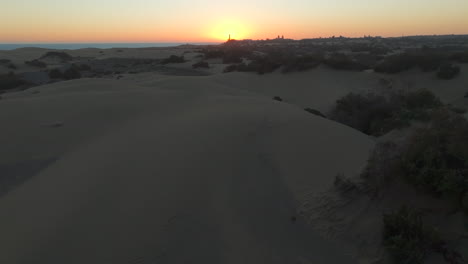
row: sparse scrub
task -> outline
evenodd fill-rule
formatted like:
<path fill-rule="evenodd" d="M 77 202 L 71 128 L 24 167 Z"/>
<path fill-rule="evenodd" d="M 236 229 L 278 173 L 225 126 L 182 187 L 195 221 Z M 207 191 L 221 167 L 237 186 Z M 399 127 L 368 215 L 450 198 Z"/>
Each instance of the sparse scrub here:
<path fill-rule="evenodd" d="M 331 55 L 330 56 L 330 57 L 325 59 L 324 63 L 328 66 L 334 69 L 342 70 L 361 71 L 366 69 L 367 68 L 363 65 L 353 60 L 353 59 L 342 53 L 335 53 Z"/>
<path fill-rule="evenodd" d="M 455 78 L 460 72 L 460 67 L 451 65 L 452 64 L 443 64 L 439 69 L 437 73 L 437 76 L 439 79 L 448 80 Z"/>
<path fill-rule="evenodd" d="M 323 55 L 321 54 L 316 54 L 314 55 L 308 55 L 296 57 L 294 57 L 291 59 L 285 61 L 284 64 L 282 71 L 284 73 L 294 72 L 299 71 L 304 71 L 315 68 L 320 65 L 323 61 Z"/>
<path fill-rule="evenodd" d="M 468 51 L 463 51 L 465 52 L 458 52 L 451 55 L 450 58 L 455 61 L 459 63 L 468 63 Z"/>
<path fill-rule="evenodd" d="M 57 58 L 63 62 L 67 62 L 72 60 L 74 58 L 68 54 L 64 52 L 59 52 L 51 51 L 53 52 L 48 52 L 39 58 L 42 59 L 53 58 Z"/>
<path fill-rule="evenodd" d="M 390 74 L 402 72 L 410 69 L 414 67 L 418 67 L 422 70 L 426 72 L 432 71 L 436 71 L 446 59 L 445 57 L 437 53 L 431 52 L 418 51 L 413 53 L 407 52 L 401 54 L 388 56 L 379 64 L 375 66 L 374 70 L 377 72 L 386 73 L 390 73 Z"/>
<path fill-rule="evenodd" d="M 462 208 L 466 206 L 466 197 L 468 193 L 468 136 L 468 122 L 464 117 L 457 114 L 444 107 L 431 112 L 429 122 L 424 126 L 414 130 L 409 137 L 397 144 L 390 142 L 381 143 L 376 146 L 371 156 L 362 177 L 370 189 L 378 191 L 392 181 L 402 180 L 417 189 L 433 196 L 448 200 L 457 208 Z"/>
<path fill-rule="evenodd" d="M 63 72 L 63 77 L 67 80 L 76 79 L 81 78 L 81 74 L 79 70 L 76 66 L 73 65 L 67 69 Z"/>
<path fill-rule="evenodd" d="M 432 228 L 424 225 L 421 214 L 412 209 L 403 206 L 399 211 L 384 215 L 383 218 L 384 225 L 383 238 L 383 243 L 394 259 L 397 264 L 423 264 L 428 254 L 435 251 L 435 250 L 442 242 L 437 232 Z"/>
<path fill-rule="evenodd" d="M 58 69 L 54 69 L 50 70 L 48 74 L 49 76 L 49 78 L 54 79 L 62 79 L 63 77 L 63 73 Z"/>
<path fill-rule="evenodd" d="M 230 64 L 232 65 L 228 65 L 223 71 L 225 73 L 227 73 L 237 71 L 238 65 L 234 64 Z"/>
<path fill-rule="evenodd" d="M 0 90 L 5 90 L 17 88 L 21 87 L 27 84 L 27 83 L 14 73 L 10 72 L 9 74 L 1 75 L 0 76 Z"/>
<path fill-rule="evenodd" d="M 161 63 L 161 64 L 178 63 L 184 63 L 185 61 L 184 57 L 183 56 L 171 55 L 171 56 L 167 58 L 162 60 Z"/>
<path fill-rule="evenodd" d="M 424 128 L 418 129 L 410 139 L 407 146 L 401 154 L 402 160 L 401 166 L 406 180 L 413 185 L 429 192 L 436 196 L 444 196 L 454 198 L 459 204 L 468 191 L 468 136 L 468 121 L 464 118 L 446 109 L 440 109 L 432 114 L 430 124 Z"/>
<path fill-rule="evenodd" d="M 309 108 L 305 108 L 304 110 L 309 113 L 325 118 L 327 118 L 326 116 L 319 111 L 315 109 Z"/>
<path fill-rule="evenodd" d="M 208 62 L 203 61 L 199 61 L 201 62 L 198 62 L 192 65 L 192 68 L 196 69 L 199 68 L 209 68 L 209 66 Z"/>
<path fill-rule="evenodd" d="M 368 135 L 380 136 L 394 129 L 401 128 L 409 125 L 412 120 L 424 121 L 428 119 L 430 110 L 440 107 L 443 104 L 430 92 L 424 89 L 407 93 L 397 93 L 386 96 L 376 95 L 371 93 L 364 95 L 351 93 L 338 100 L 330 115 L 331 119 L 339 122 L 359 130 Z"/>
<path fill-rule="evenodd" d="M 25 61 L 25 65 L 26 64 L 30 66 L 41 68 L 46 68 L 47 66 L 47 64 L 41 61 L 37 60 L 33 60 L 31 61 Z"/>

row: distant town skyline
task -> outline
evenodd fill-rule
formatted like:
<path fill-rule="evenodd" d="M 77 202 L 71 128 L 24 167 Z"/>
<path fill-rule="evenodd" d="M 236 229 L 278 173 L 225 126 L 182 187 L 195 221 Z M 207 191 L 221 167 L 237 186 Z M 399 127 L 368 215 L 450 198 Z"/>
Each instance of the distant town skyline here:
<path fill-rule="evenodd" d="M 278 35 L 294 39 L 312 38 L 336 36 L 361 37 L 365 35 L 391 37 L 420 35 L 468 34 L 468 1 L 464 0 L 391 0 L 372 1 L 368 0 L 331 0 L 327 1 L 305 0 L 273 1 L 259 0 L 254 2 L 244 0 L 228 3 L 223 1 L 201 0 L 197 1 L 183 0 L 164 0 L 158 1 L 136 0 L 103 0 L 99 1 L 89 0 L 76 1 L 64 0 L 60 1 L 48 0 L 19 0 L 2 3 L 0 30 L 0 43 L 27 42 L 207 42 L 225 41 L 231 34 L 231 39 L 259 39 L 274 38 Z"/>

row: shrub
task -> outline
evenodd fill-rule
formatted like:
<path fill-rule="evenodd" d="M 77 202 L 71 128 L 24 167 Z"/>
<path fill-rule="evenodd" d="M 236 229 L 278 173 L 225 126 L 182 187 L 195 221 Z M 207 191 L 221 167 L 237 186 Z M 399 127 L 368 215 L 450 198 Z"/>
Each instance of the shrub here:
<path fill-rule="evenodd" d="M 342 70 L 346 70 L 361 71 L 365 69 L 367 67 L 356 62 L 352 59 L 346 55 L 341 53 L 333 53 L 329 58 L 325 59 L 324 63 L 329 66 L 335 69 Z"/>
<path fill-rule="evenodd" d="M 76 68 L 80 71 L 91 71 L 92 69 L 90 65 L 86 64 L 82 64 L 78 65 L 75 65 Z"/>
<path fill-rule="evenodd" d="M 382 134 L 376 130 L 376 123 L 390 118 L 396 110 L 397 106 L 390 103 L 388 101 L 384 96 L 379 96 L 372 94 L 363 95 L 359 94 L 351 93 L 337 101 L 335 106 L 330 115 L 331 119 L 347 125 L 370 135 L 373 134 Z"/>
<path fill-rule="evenodd" d="M 439 69 L 437 73 L 437 76 L 439 79 L 448 80 L 455 78 L 460 72 L 460 67 L 451 65 L 452 64 L 443 64 Z"/>
<path fill-rule="evenodd" d="M 50 69 L 48 76 L 49 74 L 49 78 L 54 79 L 62 79 L 63 77 L 63 73 L 58 69 L 52 69 L 51 71 Z"/>
<path fill-rule="evenodd" d="M 407 146 L 401 154 L 402 160 L 402 167 L 405 179 L 413 185 L 420 188 L 424 189 L 437 196 L 443 195 L 456 198 L 457 201 L 461 201 L 463 195 L 468 192 L 468 136 L 468 122 L 465 118 L 454 113 L 446 109 L 442 109 L 432 113 L 430 125 L 424 128 L 418 129 L 410 139 Z"/>
<path fill-rule="evenodd" d="M 35 67 L 42 68 L 46 68 L 47 66 L 47 64 L 41 61 L 37 60 L 34 60 L 30 61 L 25 61 L 25 64 Z"/>
<path fill-rule="evenodd" d="M 468 51 L 463 51 L 465 52 L 459 52 L 455 53 L 450 56 L 450 59 L 457 61 L 459 63 L 468 63 Z"/>
<path fill-rule="evenodd" d="M 422 264 L 428 254 L 442 242 L 438 234 L 434 229 L 424 225 L 422 219 L 421 214 L 413 210 L 403 206 L 399 211 L 388 214 L 384 214 L 383 219 L 384 224 L 383 239 L 383 243 L 394 259 L 396 263 L 403 264 Z"/>
<path fill-rule="evenodd" d="M 17 88 L 23 86 L 27 84 L 27 83 L 18 76 L 11 72 L 9 74 L 1 75 L 0 76 L 0 90 L 5 90 Z"/>
<path fill-rule="evenodd" d="M 284 100 L 280 97 L 278 96 L 275 96 L 274 98 L 273 96 L 273 100 L 281 102 Z"/>
<path fill-rule="evenodd" d="M 228 65 L 223 71 L 225 73 L 236 71 L 238 66 L 235 64 L 230 64 L 232 65 Z"/>
<path fill-rule="evenodd" d="M 364 95 L 351 93 L 338 100 L 330 115 L 331 119 L 352 127 L 368 135 L 380 136 L 394 129 L 408 126 L 412 120 L 424 121 L 429 119 L 429 110 L 434 109 L 442 105 L 438 99 L 429 91 L 424 89 L 406 93 L 395 93 L 388 96 L 379 96 L 371 93 Z"/>
<path fill-rule="evenodd" d="M 161 64 L 178 63 L 184 63 L 185 61 L 184 57 L 182 56 L 171 55 L 171 56 L 162 60 Z"/>
<path fill-rule="evenodd" d="M 192 65 L 192 68 L 209 68 L 209 64 L 208 63 L 204 61 L 199 61 L 201 62 L 198 62 Z"/>
<path fill-rule="evenodd" d="M 282 72 L 285 73 L 300 71 L 304 71 L 315 68 L 321 64 L 323 60 L 323 55 L 321 54 L 316 54 L 314 55 L 308 55 L 296 57 L 294 57 L 291 59 L 287 59 L 284 63 L 283 69 Z"/>
<path fill-rule="evenodd" d="M 74 58 L 68 54 L 64 52 L 60 52 L 50 51 L 52 52 L 47 52 L 47 53 L 40 57 L 40 59 L 52 58 L 56 58 L 62 61 L 63 62 L 71 61 Z"/>
<path fill-rule="evenodd" d="M 9 69 L 16 70 L 17 69 L 16 65 L 15 65 L 12 63 L 11 63 L 7 66 Z"/>
<path fill-rule="evenodd" d="M 377 72 L 388 73 L 397 73 L 408 70 L 414 67 L 418 67 L 424 71 L 433 71 L 437 70 L 445 59 L 442 55 L 433 52 L 425 51 L 421 51 L 417 52 L 407 52 L 400 54 L 388 56 L 379 64 L 375 66 L 374 70 Z"/>
<path fill-rule="evenodd" d="M 205 49 L 201 51 L 204 55 L 205 60 L 206 59 L 221 58 L 224 56 L 224 51 L 220 49 Z"/>
<path fill-rule="evenodd" d="M 304 109 L 305 111 L 310 113 L 321 117 L 326 118 L 326 116 L 319 111 L 315 109 L 310 108 L 306 108 Z"/>
<path fill-rule="evenodd" d="M 81 74 L 79 70 L 76 67 L 72 66 L 63 72 L 63 77 L 67 80 L 76 79 L 81 78 Z"/>

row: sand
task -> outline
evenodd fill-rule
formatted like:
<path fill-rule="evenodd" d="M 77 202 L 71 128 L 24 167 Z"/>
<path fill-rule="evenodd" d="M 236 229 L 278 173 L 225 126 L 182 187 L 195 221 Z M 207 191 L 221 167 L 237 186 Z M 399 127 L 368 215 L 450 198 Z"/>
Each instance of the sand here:
<path fill-rule="evenodd" d="M 356 252 L 350 252 L 343 242 L 326 233 L 330 223 L 309 220 L 311 213 L 302 211 L 319 208 L 322 215 L 334 214 L 333 201 L 314 199 L 330 193 L 337 174 L 342 173 L 349 177 L 358 175 L 366 163 L 375 140 L 349 127 L 305 112 L 303 108 L 310 107 L 326 113 L 337 99 L 352 91 L 366 91 L 382 85 L 382 78 L 397 78 L 391 82 L 397 87 L 414 78 L 426 80 L 413 86 L 433 84 L 431 76 L 418 72 L 396 77 L 366 72 L 358 73 L 332 70 L 322 67 L 304 73 L 258 75 L 246 73 L 216 74 L 222 65 L 215 65 L 210 76 L 170 76 L 157 73 L 126 75 L 121 79 L 79 79 L 40 86 L 20 92 L 3 94 L 0 103 L 0 121 L 3 125 L 0 134 L 0 172 L 7 187 L 0 192 L 0 263 L 145 263 L 356 263 Z M 464 102 L 462 91 L 465 78 L 428 86 L 446 102 Z M 174 50 L 148 51 L 125 49 L 115 53 L 122 57 L 165 57 Z M 25 49 L 0 55 L 16 61 L 40 57 L 44 50 Z M 73 56 L 100 56 L 96 49 L 73 51 Z M 281 96 L 285 102 L 272 101 L 272 96 Z M 189 68 L 190 63 L 173 67 Z"/>
<path fill-rule="evenodd" d="M 295 105 L 273 101 L 270 97 L 224 85 L 221 77 L 160 77 L 140 83 L 127 80 L 83 79 L 52 84 L 5 95 L 0 105 L 0 122 L 8 125 L 2 130 L 0 158 L 4 166 L 19 164 L 26 168 L 36 163 L 36 169 L 28 171 L 9 170 L 8 175 L 12 186 L 0 200 L 0 259 L 2 263 L 316 263 L 352 263 L 351 259 L 332 242 L 324 239 L 298 215 L 297 209 L 308 192 L 321 192 L 330 188 L 336 174 L 343 171 L 360 171 L 374 142 L 366 136 L 347 127 L 307 113 Z M 14 182 L 20 172 L 24 180 Z"/>

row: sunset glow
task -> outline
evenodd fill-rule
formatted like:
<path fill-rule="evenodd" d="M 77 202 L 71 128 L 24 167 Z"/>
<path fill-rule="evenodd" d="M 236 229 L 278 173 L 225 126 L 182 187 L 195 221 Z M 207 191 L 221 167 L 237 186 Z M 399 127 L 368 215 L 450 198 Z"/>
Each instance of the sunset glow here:
<path fill-rule="evenodd" d="M 272 38 L 278 35 L 296 39 L 341 35 L 350 37 L 368 35 L 395 36 L 423 34 L 468 34 L 468 28 L 468 1 L 456 0 L 415 0 L 410 2 L 402 0 L 387 0 L 370 2 L 366 0 L 344 0 L 328 1 L 308 0 L 272 1 L 260 0 L 255 2 L 242 0 L 230 4 L 222 1 L 202 0 L 195 2 L 187 0 L 168 1 L 125 0 L 113 1 L 109 0 L 95 1 L 90 0 L 76 1 L 63 0 L 59 2 L 52 0 L 35 1 L 28 0 L 2 2 L 0 30 L 0 42 L 168 42 L 172 41 L 181 42 L 189 41 L 197 42 L 226 40 L 230 34 L 233 39 L 251 38 L 255 39 Z"/>

